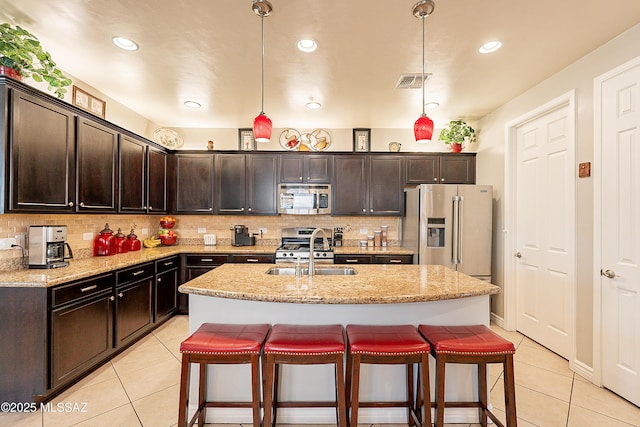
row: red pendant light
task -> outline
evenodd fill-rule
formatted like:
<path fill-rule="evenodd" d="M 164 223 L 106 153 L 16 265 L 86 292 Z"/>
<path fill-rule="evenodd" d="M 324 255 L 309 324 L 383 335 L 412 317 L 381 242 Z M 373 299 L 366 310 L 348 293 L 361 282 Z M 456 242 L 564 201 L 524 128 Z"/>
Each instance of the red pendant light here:
<path fill-rule="evenodd" d="M 425 114 L 425 18 L 429 16 L 433 13 L 435 6 L 433 0 L 421 0 L 413 6 L 413 15 L 422 20 L 422 114 L 414 124 L 414 135 L 417 143 L 426 143 L 430 142 L 433 134 L 434 126 L 434 122 Z"/>
<path fill-rule="evenodd" d="M 272 132 L 272 122 L 264 112 L 264 17 L 269 16 L 273 9 L 271 4 L 266 0 L 253 0 L 252 9 L 261 19 L 261 36 L 262 40 L 261 63 L 261 113 L 254 119 L 253 126 L 253 134 L 256 142 L 264 143 L 268 143 L 270 140 Z"/>

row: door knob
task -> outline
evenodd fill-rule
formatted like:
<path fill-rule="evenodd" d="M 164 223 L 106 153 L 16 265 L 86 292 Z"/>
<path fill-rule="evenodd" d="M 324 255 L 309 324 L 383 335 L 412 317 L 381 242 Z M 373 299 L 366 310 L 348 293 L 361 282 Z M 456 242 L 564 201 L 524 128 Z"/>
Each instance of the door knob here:
<path fill-rule="evenodd" d="M 520 252 L 516 252 L 515 255 L 515 257 L 520 258 L 522 258 L 522 254 Z"/>
<path fill-rule="evenodd" d="M 606 270 L 601 270 L 600 273 L 601 275 L 611 279 L 616 277 L 616 275 L 615 271 L 608 269 Z"/>

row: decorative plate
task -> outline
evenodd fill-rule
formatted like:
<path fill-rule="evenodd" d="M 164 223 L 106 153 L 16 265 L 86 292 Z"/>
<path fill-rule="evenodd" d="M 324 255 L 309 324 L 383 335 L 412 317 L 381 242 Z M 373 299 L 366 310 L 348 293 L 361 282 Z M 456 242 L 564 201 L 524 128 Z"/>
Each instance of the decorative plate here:
<path fill-rule="evenodd" d="M 163 146 L 172 149 L 176 149 L 181 147 L 184 145 L 184 141 L 182 137 L 175 131 L 171 129 L 165 128 L 159 128 L 154 131 L 153 136 L 154 141 Z"/>
<path fill-rule="evenodd" d="M 301 141 L 301 135 L 296 129 L 292 129 L 288 128 L 289 129 L 284 129 L 280 135 L 279 140 L 280 145 L 286 150 L 292 151 L 297 150 L 300 145 Z"/>
<path fill-rule="evenodd" d="M 323 129 L 316 129 L 308 134 L 307 133 L 310 147 L 314 151 L 324 151 L 330 147 L 331 141 L 331 136 L 327 130 Z"/>

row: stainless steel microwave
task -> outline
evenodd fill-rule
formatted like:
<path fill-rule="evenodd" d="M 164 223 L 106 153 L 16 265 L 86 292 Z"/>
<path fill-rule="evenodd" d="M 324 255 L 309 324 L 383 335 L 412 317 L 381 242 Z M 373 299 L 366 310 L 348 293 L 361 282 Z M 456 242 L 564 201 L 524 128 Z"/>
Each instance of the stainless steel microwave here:
<path fill-rule="evenodd" d="M 279 184 L 278 193 L 278 213 L 283 214 L 312 215 L 331 214 L 331 184 Z"/>

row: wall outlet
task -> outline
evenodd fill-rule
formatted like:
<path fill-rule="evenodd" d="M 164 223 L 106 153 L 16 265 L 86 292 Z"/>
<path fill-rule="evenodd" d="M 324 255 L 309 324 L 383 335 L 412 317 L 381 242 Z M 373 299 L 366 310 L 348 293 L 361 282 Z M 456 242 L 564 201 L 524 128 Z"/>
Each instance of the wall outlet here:
<path fill-rule="evenodd" d="M 88 233 L 83 233 L 83 239 L 84 241 L 88 241 L 93 240 L 94 236 L 94 234 L 90 232 L 86 232 Z"/>
<path fill-rule="evenodd" d="M 368 229 L 366 228 L 363 228 L 359 229 L 359 234 L 362 235 L 367 235 L 368 233 Z"/>
<path fill-rule="evenodd" d="M 149 229 L 147 228 L 142 228 L 141 231 L 141 236 L 144 237 L 149 236 Z"/>
<path fill-rule="evenodd" d="M 203 227 L 199 227 L 201 228 L 198 228 L 198 233 L 199 233 L 203 234 L 207 232 L 207 229 Z"/>
<path fill-rule="evenodd" d="M 14 238 L 3 238 L 1 239 L 0 240 L 0 250 L 5 250 L 12 249 L 12 245 L 16 245 L 16 239 Z"/>

